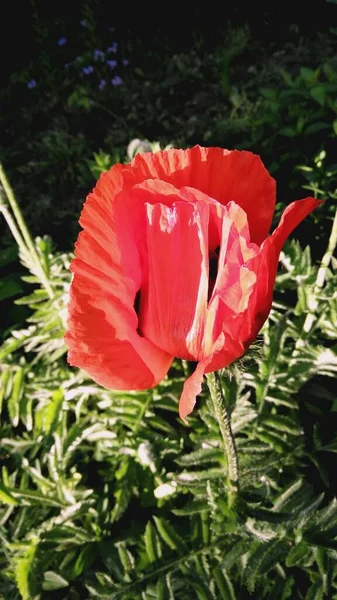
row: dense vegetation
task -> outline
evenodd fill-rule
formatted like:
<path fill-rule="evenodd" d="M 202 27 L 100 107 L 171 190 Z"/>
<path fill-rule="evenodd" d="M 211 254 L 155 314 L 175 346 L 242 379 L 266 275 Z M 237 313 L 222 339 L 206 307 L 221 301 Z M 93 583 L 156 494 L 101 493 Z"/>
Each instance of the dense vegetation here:
<path fill-rule="evenodd" d="M 34 33 L 35 46 L 25 64 L 13 72 L 0 93 L 2 103 L 0 157 L 1 268 L 0 295 L 2 306 L 0 361 L 0 540 L 0 599 L 102 599 L 301 600 L 337 599 L 337 507 L 336 499 L 337 406 L 334 381 L 337 369 L 336 222 L 337 136 L 337 30 L 326 24 L 310 35 L 300 22 L 283 26 L 277 38 L 277 23 L 268 12 L 269 34 L 262 38 L 254 20 L 232 14 L 233 19 L 203 33 L 202 18 L 188 34 L 188 44 L 167 35 L 167 30 L 134 35 L 97 12 L 97 3 L 86 1 L 76 21 L 59 17 L 51 21 L 38 3 L 31 2 L 29 25 Z M 119 393 L 105 390 L 68 365 L 63 341 L 70 276 L 69 267 L 81 204 L 100 173 L 119 161 L 129 161 L 136 150 L 191 146 L 196 143 L 251 150 L 260 155 L 278 183 L 277 220 L 286 203 L 310 194 L 326 202 L 299 227 L 282 253 L 272 312 L 255 345 L 240 362 L 221 375 L 225 396 L 229 400 L 239 457 L 241 489 L 238 506 L 227 508 L 226 462 L 206 386 L 187 427 L 178 418 L 177 407 L 182 385 L 192 365 L 177 361 L 162 385 L 143 393 Z"/>

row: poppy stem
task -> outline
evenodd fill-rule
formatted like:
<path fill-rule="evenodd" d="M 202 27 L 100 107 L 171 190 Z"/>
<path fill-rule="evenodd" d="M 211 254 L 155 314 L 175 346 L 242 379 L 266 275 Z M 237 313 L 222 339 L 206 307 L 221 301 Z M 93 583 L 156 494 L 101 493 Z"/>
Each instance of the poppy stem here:
<path fill-rule="evenodd" d="M 223 446 L 226 458 L 227 468 L 228 503 L 229 507 L 233 507 L 235 503 L 239 489 L 239 474 L 238 457 L 230 420 L 230 415 L 221 385 L 219 373 L 214 372 L 206 375 L 207 382 L 214 411 L 219 427 L 223 442 Z"/>

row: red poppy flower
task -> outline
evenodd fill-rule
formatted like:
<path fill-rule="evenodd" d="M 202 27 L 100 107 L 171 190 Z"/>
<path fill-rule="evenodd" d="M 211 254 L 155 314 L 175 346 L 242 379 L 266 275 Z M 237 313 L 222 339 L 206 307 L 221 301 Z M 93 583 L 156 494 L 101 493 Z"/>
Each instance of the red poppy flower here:
<path fill-rule="evenodd" d="M 71 286 L 67 338 L 69 364 L 83 369 L 96 381 L 109 389 L 141 390 L 153 387 L 164 378 L 174 357 L 198 362 L 195 372 L 185 383 L 180 401 L 179 414 L 184 419 L 193 409 L 205 373 L 225 367 L 241 356 L 256 337 L 270 310 L 280 250 L 291 231 L 320 203 L 311 197 L 292 203 L 285 210 L 277 229 L 268 237 L 275 205 L 275 182 L 268 173 L 259 157 L 251 153 L 196 146 L 188 150 L 172 150 L 155 153 L 138 154 L 131 164 L 114 166 L 101 176 L 93 192 L 87 198 L 80 219 L 83 229 L 76 244 L 76 257 L 70 266 L 74 276 Z"/>

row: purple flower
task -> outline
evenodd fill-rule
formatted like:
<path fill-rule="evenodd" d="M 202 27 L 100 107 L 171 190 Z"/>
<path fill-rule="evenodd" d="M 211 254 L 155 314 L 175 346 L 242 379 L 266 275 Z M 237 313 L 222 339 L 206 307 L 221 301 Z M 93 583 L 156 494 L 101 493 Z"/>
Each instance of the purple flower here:
<path fill-rule="evenodd" d="M 117 65 L 117 61 L 115 60 L 107 60 L 107 65 L 112 69 L 114 69 Z"/>
<path fill-rule="evenodd" d="M 110 45 L 107 49 L 107 53 L 116 53 L 118 48 L 118 43 L 116 42 L 112 42 L 111 47 Z"/>
<path fill-rule="evenodd" d="M 117 75 L 111 79 L 111 82 L 113 86 L 120 86 L 123 82 L 121 78 Z"/>
<path fill-rule="evenodd" d="M 69 69 L 72 64 L 72 62 L 68 63 L 67 63 L 63 66 L 67 69 Z"/>
<path fill-rule="evenodd" d="M 32 89 L 36 87 L 37 84 L 35 79 L 33 79 L 28 82 L 27 83 L 27 87 L 28 89 Z"/>
<path fill-rule="evenodd" d="M 67 39 L 65 37 L 61 37 L 58 41 L 57 43 L 59 46 L 63 46 L 67 43 Z"/>
<path fill-rule="evenodd" d="M 113 32 L 115 29 L 116 28 L 110 27 L 106 30 L 109 32 Z"/>
<path fill-rule="evenodd" d="M 129 60 L 127 59 L 123 59 L 122 62 L 123 65 L 126 66 L 129 64 Z"/>
<path fill-rule="evenodd" d="M 105 58 L 105 53 L 98 49 L 95 49 L 93 53 L 93 56 L 95 61 L 100 60 L 103 62 Z"/>
<path fill-rule="evenodd" d="M 94 72 L 94 67 L 92 65 L 88 65 L 90 66 L 84 67 L 81 71 L 81 73 L 85 75 L 89 75 Z"/>
<path fill-rule="evenodd" d="M 105 79 L 101 79 L 98 87 L 99 87 L 100 90 L 104 89 L 104 88 L 106 85 L 106 81 Z"/>
<path fill-rule="evenodd" d="M 87 20 L 86 19 L 82 19 L 80 22 L 80 24 L 82 27 L 86 27 L 87 24 Z"/>

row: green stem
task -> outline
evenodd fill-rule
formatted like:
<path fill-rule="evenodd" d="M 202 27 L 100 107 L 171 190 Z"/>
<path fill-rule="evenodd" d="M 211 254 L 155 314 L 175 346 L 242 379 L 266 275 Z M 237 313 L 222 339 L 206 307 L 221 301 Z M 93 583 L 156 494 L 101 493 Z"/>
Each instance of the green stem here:
<path fill-rule="evenodd" d="M 214 372 L 206 375 L 209 391 L 215 414 L 219 427 L 223 442 L 223 446 L 226 458 L 227 468 L 226 477 L 227 475 L 228 497 L 228 503 L 230 507 L 234 505 L 236 500 L 239 489 L 239 475 L 238 458 L 233 433 L 231 427 L 230 416 L 221 385 L 219 374 Z"/>
<path fill-rule="evenodd" d="M 18 246 L 21 251 L 27 251 L 27 249 L 25 243 L 17 226 L 14 220 L 9 211 L 5 205 L 1 205 L 0 208 L 0 213 L 2 213 L 7 224 Z M 1 189 L 0 191 L 0 199 L 1 197 Z"/>
<path fill-rule="evenodd" d="M 2 165 L 0 161 L 0 182 L 4 190 L 16 221 L 17 226 L 20 232 L 20 240 L 24 242 L 26 249 L 30 253 L 32 261 L 34 262 L 39 272 L 40 279 L 50 298 L 54 298 L 54 292 L 48 280 L 44 269 L 30 233 L 27 227 L 11 186 L 8 180 Z M 1 212 L 3 213 L 16 240 L 18 244 L 17 236 L 14 235 L 13 230 L 8 220 L 9 213 L 2 208 Z M 22 243 L 18 246 L 23 248 Z M 11 224 L 15 223 L 12 220 Z"/>

